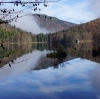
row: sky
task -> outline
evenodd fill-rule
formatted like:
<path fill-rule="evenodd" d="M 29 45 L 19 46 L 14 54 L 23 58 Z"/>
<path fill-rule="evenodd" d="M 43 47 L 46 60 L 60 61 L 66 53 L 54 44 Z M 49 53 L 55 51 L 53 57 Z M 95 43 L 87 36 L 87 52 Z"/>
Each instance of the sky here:
<path fill-rule="evenodd" d="M 40 7 L 41 11 L 37 10 L 39 11 L 34 11 L 34 8 L 31 3 L 31 6 L 30 4 L 28 9 L 25 7 L 21 7 L 20 5 L 18 6 L 14 6 L 14 4 L 7 4 L 0 6 L 0 10 L 2 8 L 15 9 L 15 11 L 19 11 L 23 10 L 21 14 L 21 11 L 19 14 L 19 12 L 15 14 L 14 13 L 15 17 L 18 13 L 19 16 L 23 16 L 25 17 L 18 18 L 17 22 L 12 21 L 14 22 L 11 24 L 15 25 L 20 28 L 29 32 L 35 33 L 36 34 L 41 32 L 42 33 L 50 33 L 50 31 L 49 31 L 44 28 L 39 26 L 37 23 L 36 19 L 33 18 L 28 15 L 35 14 L 45 14 L 52 17 L 56 17 L 62 20 L 63 20 L 74 23 L 78 24 L 85 23 L 100 17 L 100 13 L 99 9 L 100 9 L 99 3 L 100 5 L 100 0 L 60 0 L 56 2 L 49 2 L 45 4 L 47 4 L 47 8 L 46 6 L 45 8 L 43 4 L 41 4 L 38 6 L 38 10 Z M 1 1 L 10 1 L 8 0 L 0 0 Z M 35 0 L 27 0 L 29 1 L 33 1 Z M 39 1 L 44 1 L 42 0 L 41 0 Z M 16 0 L 12 0 L 14 1 Z M 26 1 L 28 1 L 26 0 L 24 0 Z M 50 1 L 52 1 L 50 0 L 48 0 Z M 1 14 L 0 16 L 1 18 Z M 12 17 L 14 17 L 13 15 Z M 34 19 L 34 23 L 33 21 Z M 55 0 L 52 0 L 53 1 Z M 29 16 L 26 16 L 27 15 Z"/>
<path fill-rule="evenodd" d="M 59 19 L 75 23 L 80 24 L 80 23 L 84 23 L 97 18 L 100 16 L 99 6 L 100 2 L 100 0 L 61 0 L 57 2 L 50 3 L 46 4 L 49 6 L 46 8 L 45 8 L 41 6 L 42 10 L 41 12 L 45 14 L 59 18 Z"/>
<path fill-rule="evenodd" d="M 41 9 L 41 11 L 35 12 L 31 9 L 32 10 L 25 10 L 26 12 L 24 13 L 36 13 L 45 14 L 55 17 L 59 18 L 59 19 L 75 23 L 80 24 L 80 23 L 84 23 L 97 18 L 100 16 L 99 6 L 100 2 L 100 0 L 60 0 L 56 2 L 48 2 L 47 5 L 49 6 L 45 7 L 44 8 L 43 4 L 41 4 L 37 7 Z M 24 9 L 24 6 L 23 8 L 19 6 L 17 7 L 10 4 L 6 6 L 5 4 L 4 7 L 10 6 L 8 7 L 10 8 L 14 8 L 18 10 Z M 4 0 L 2 1 L 6 1 L 8 0 Z M 33 1 L 35 0 L 31 0 L 29 1 Z M 38 1 L 42 1 L 44 0 L 40 0 Z M 16 0 L 12 0 L 14 1 Z M 50 0 L 48 0 L 50 1 L 52 1 Z M 1 1 L 3 0 L 0 0 Z M 53 1 L 55 0 L 52 0 Z M 32 6 L 31 7 L 32 9 Z"/>

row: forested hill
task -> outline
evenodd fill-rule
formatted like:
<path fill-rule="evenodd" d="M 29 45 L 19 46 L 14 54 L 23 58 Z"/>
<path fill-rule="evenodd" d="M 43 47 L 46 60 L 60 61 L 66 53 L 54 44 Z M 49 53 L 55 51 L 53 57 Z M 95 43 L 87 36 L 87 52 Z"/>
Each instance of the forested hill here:
<path fill-rule="evenodd" d="M 10 24 L 2 23 L 4 24 L 0 24 L 0 42 L 3 41 L 6 43 L 16 43 L 31 42 L 48 42 L 49 40 L 48 41 L 48 36 L 47 34 L 43 34 L 43 33 L 37 35 L 37 34 L 29 32 L 28 34 L 28 32 L 23 30 L 19 28 L 16 28 L 16 26 L 11 26 Z M 69 22 L 68 22 L 57 19 L 57 18 L 44 15 L 41 15 L 35 14 L 32 16 L 36 16 L 34 17 L 38 19 L 36 19 L 38 24 L 39 24 L 41 28 L 42 27 L 47 28 L 45 29 L 52 31 L 50 32 L 54 31 L 57 31 L 69 28 L 70 27 L 77 25 Z"/>
<path fill-rule="evenodd" d="M 41 14 L 33 14 L 33 15 L 36 19 L 39 26 L 42 27 L 43 27 L 52 32 L 54 32 L 59 31 L 64 29 L 68 29 L 68 28 L 76 25 L 77 24 L 73 23 L 61 20 L 55 17 L 53 17 Z"/>
<path fill-rule="evenodd" d="M 28 32 L 23 30 L 19 28 L 17 28 L 14 26 L 12 26 L 8 24 L 0 24 L 0 43 L 2 41 L 6 43 L 16 43 L 27 42 L 31 42 L 32 41 L 31 36 Z"/>
<path fill-rule="evenodd" d="M 40 33 L 42 34 L 34 34 L 30 32 L 25 31 L 19 28 L 16 28 L 16 26 L 12 26 L 9 24 L 2 23 L 4 24 L 0 24 L 0 46 L 2 42 L 3 43 L 10 43 L 21 44 L 25 43 L 38 42 L 48 42 L 48 35 L 46 34 Z"/>
<path fill-rule="evenodd" d="M 100 18 L 93 20 L 89 22 L 85 23 L 72 27 L 71 28 L 62 30 L 63 31 L 56 32 L 51 35 L 49 35 L 50 41 L 67 41 L 65 40 L 75 41 L 77 39 L 81 40 L 79 41 L 86 40 L 91 40 L 95 42 L 100 42 Z"/>
<path fill-rule="evenodd" d="M 0 41 L 3 41 L 7 43 L 16 43 L 31 42 L 52 42 L 57 41 L 61 42 L 60 41 L 65 43 L 65 42 L 69 41 L 67 42 L 75 42 L 76 39 L 79 39 L 81 41 L 85 40 L 92 41 L 99 43 L 100 43 L 100 18 L 97 19 L 83 24 L 82 24 L 71 27 L 68 29 L 61 30 L 61 31 L 48 34 L 43 34 L 43 33 L 35 35 L 37 34 L 34 34 L 34 36 L 31 32 L 29 33 L 26 31 L 21 30 L 20 28 L 16 28 L 16 26 L 12 26 L 8 24 L 1 24 L 0 27 Z M 51 20 L 53 20 L 52 17 Z M 47 20 L 46 18 L 45 20 Z"/>

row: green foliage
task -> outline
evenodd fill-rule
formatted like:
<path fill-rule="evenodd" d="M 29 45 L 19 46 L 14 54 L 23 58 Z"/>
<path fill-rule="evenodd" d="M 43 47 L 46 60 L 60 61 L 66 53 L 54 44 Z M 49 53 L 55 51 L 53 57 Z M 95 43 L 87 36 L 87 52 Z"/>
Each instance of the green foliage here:
<path fill-rule="evenodd" d="M 41 33 L 36 36 L 37 42 L 48 42 L 48 35 L 46 34 Z"/>
<path fill-rule="evenodd" d="M 18 28 L 15 27 L 17 26 L 12 26 L 8 25 L 6 29 L 6 26 L 0 26 L 0 41 L 3 41 L 12 43 L 31 42 L 54 42 L 54 41 L 58 42 L 75 41 L 76 39 L 83 40 L 92 40 L 90 39 L 96 40 L 98 36 L 100 39 L 99 34 L 100 36 L 100 19 L 96 19 L 96 20 L 83 24 L 78 25 L 73 27 L 71 27 L 68 29 L 53 33 L 54 34 L 45 34 L 41 33 L 36 35 L 31 33 L 30 31 L 29 33 Z"/>

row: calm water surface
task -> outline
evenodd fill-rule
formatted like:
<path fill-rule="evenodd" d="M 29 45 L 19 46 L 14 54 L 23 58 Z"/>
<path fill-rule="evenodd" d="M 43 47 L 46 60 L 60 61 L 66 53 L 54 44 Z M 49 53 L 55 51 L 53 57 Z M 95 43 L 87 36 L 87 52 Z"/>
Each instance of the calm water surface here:
<path fill-rule="evenodd" d="M 80 54 L 77 54 L 82 47 L 78 48 L 79 49 L 74 48 L 75 52 L 70 52 L 71 50 L 68 52 L 73 54 L 67 54 L 65 59 L 65 56 L 64 59 L 58 57 L 58 59 L 52 55 L 52 57 L 50 56 L 53 51 L 49 50 L 45 50 L 45 49 L 40 51 L 38 48 L 38 50 L 34 49 L 33 52 L 31 49 L 31 52 L 27 51 L 24 53 L 22 49 L 21 51 L 22 55 L 20 54 L 14 54 L 17 56 L 10 55 L 7 59 L 7 57 L 0 58 L 1 59 L 1 63 L 3 66 L 1 64 L 0 72 L 0 95 L 1 99 L 100 99 L 100 65 L 98 61 L 98 53 L 94 55 L 94 51 L 98 52 L 98 50 L 92 49 L 92 55 L 90 55 L 91 49 L 84 49 L 85 51 L 81 51 L 84 55 Z M 85 56 L 85 53 L 86 51 L 88 51 Z M 15 62 L 12 62 L 12 58 L 13 60 Z M 49 55 L 49 57 L 46 56 Z M 87 58 L 85 57 L 87 55 Z M 5 60 L 6 62 L 3 61 Z"/>

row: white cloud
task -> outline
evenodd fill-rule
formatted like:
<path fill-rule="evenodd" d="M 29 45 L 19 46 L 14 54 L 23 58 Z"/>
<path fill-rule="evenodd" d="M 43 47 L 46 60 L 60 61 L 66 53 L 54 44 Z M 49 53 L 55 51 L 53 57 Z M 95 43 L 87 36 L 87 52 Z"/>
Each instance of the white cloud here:
<path fill-rule="evenodd" d="M 41 4 L 37 7 L 41 8 L 41 12 L 39 12 L 45 14 L 56 17 L 63 20 L 68 21 L 75 23 L 77 23 L 86 22 L 96 18 L 100 16 L 100 10 L 99 12 L 100 5 L 99 7 L 100 1 L 100 0 L 83 0 L 85 1 L 79 0 L 59 0 L 61 1 L 51 3 L 47 3 L 48 5 L 48 7 L 44 7 L 43 4 Z M 12 4 L 13 5 L 9 4 L 5 5 L 7 4 L 4 5 L 0 8 L 6 7 L 10 9 L 16 8 L 15 9 L 20 11 L 22 9 L 26 9 L 23 7 L 19 6 L 17 7 Z M 36 13 L 32 10 L 34 9 L 28 10 L 29 9 L 25 10 L 26 12 L 31 13 Z M 32 9 L 32 6 L 31 7 Z"/>
<path fill-rule="evenodd" d="M 61 0 L 58 2 L 48 3 L 48 7 L 44 7 L 43 4 L 41 4 L 37 7 L 41 8 L 41 11 L 38 13 L 41 13 L 56 17 L 63 20 L 68 21 L 75 23 L 87 22 L 98 17 L 100 15 L 99 11 L 100 13 L 99 8 L 100 8 L 99 5 L 100 1 L 98 0 L 83 0 L 85 1 L 79 0 L 71 0 L 73 1 L 67 0 Z M 14 9 L 18 10 L 25 9 L 20 6 L 17 7 L 15 6 L 10 7 L 10 5 L 6 6 L 9 8 L 16 8 Z M 26 12 L 31 13 L 37 13 L 32 9 L 28 10 L 25 10 Z"/>
<path fill-rule="evenodd" d="M 46 8 L 43 8 L 41 5 L 42 11 L 42 13 L 52 16 L 58 17 L 60 19 L 68 21 L 75 23 L 86 22 L 95 18 L 94 14 L 88 10 L 88 3 L 90 2 L 86 1 L 74 2 L 71 4 L 67 3 L 68 0 L 67 0 L 65 4 L 64 1 L 56 2 L 57 3 L 52 3 L 48 4 L 51 5 Z"/>
<path fill-rule="evenodd" d="M 89 0 L 89 9 L 93 14 L 94 12 L 95 17 L 100 17 L 100 9 L 99 11 L 100 7 L 100 0 Z"/>

